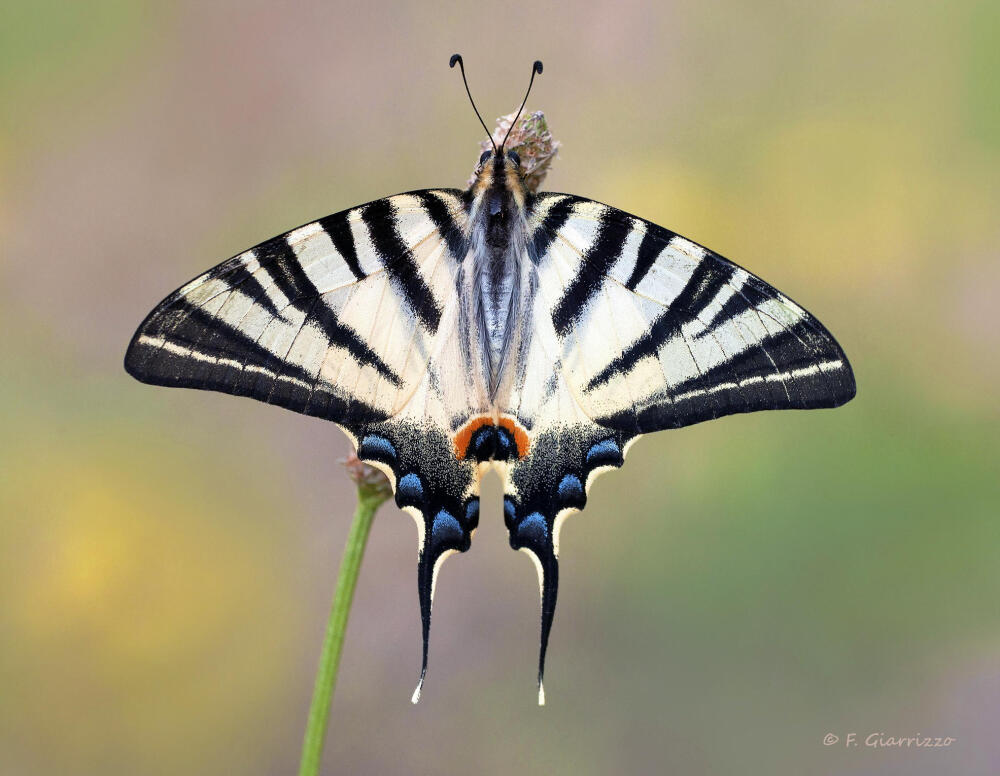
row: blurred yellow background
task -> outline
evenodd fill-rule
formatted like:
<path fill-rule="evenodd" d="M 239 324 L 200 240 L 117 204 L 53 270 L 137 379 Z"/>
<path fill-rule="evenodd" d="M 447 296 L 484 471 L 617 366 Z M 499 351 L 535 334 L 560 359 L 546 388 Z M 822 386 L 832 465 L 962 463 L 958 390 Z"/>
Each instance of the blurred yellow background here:
<path fill-rule="evenodd" d="M 843 343 L 857 374 L 859 397 L 838 411 L 737 416 L 641 440 L 625 468 L 597 484 L 588 509 L 563 531 L 561 598 L 549 652 L 546 709 L 533 705 L 538 615 L 536 577 L 528 559 L 509 550 L 498 508 L 485 511 L 473 551 L 447 564 L 439 580 L 428 682 L 420 706 L 408 703 L 420 663 L 413 521 L 389 505 L 377 517 L 351 617 L 325 761 L 328 773 L 988 774 L 1000 769 L 1000 487 L 997 474 L 1000 258 L 1000 5 L 993 0 L 944 2 L 745 2 L 425 4 L 6 0 L 0 10 L 0 317 L 5 348 L 0 373 L 0 774 L 289 774 L 295 766 L 337 564 L 350 517 L 352 490 L 337 463 L 348 443 L 333 426 L 250 401 L 209 393 L 155 389 L 128 379 L 120 364 L 128 339 L 147 311 L 172 289 L 226 257 L 297 224 L 392 192 L 464 184 L 482 135 L 448 55 L 463 52 L 472 89 L 488 121 L 516 105 L 535 57 L 546 62 L 528 108 L 544 110 L 563 149 L 544 187 L 594 197 L 674 229 L 755 271 L 813 311 Z M 824 735 L 955 736 L 948 750 L 891 751 L 823 744 Z"/>

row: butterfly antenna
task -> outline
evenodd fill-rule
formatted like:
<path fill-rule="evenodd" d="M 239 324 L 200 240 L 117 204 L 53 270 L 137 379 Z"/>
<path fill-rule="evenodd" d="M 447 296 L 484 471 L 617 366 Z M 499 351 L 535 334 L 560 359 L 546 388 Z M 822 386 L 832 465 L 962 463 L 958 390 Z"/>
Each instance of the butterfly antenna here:
<path fill-rule="evenodd" d="M 480 115 L 472 97 L 467 81 L 464 69 L 464 63 L 461 54 L 453 54 L 450 59 L 450 67 L 453 68 L 456 63 L 459 65 L 464 83 L 470 102 L 492 145 L 496 154 L 497 147 L 492 138 L 492 134 Z M 540 66 L 541 63 L 535 63 Z"/>
<path fill-rule="evenodd" d="M 535 75 L 543 73 L 543 64 L 540 60 L 536 60 L 533 64 L 532 69 L 531 78 L 523 101 L 500 146 L 501 150 L 503 149 L 507 139 L 516 124 L 519 117 L 525 105 L 532 86 Z"/>

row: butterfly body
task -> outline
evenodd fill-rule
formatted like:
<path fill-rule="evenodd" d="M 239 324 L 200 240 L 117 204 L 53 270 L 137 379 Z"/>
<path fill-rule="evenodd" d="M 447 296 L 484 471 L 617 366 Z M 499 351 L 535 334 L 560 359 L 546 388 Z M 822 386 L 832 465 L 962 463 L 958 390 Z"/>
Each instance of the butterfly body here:
<path fill-rule="evenodd" d="M 479 484 L 486 467 L 499 467 L 504 485 L 503 515 L 511 546 L 530 555 L 539 574 L 542 609 L 539 691 L 558 584 L 558 539 L 564 519 L 584 507 L 596 476 L 622 465 L 630 445 L 642 434 L 741 412 L 838 406 L 855 395 L 853 374 L 840 346 L 817 320 L 781 293 L 737 265 L 653 223 L 579 196 L 530 192 L 524 184 L 519 159 L 501 146 L 482 157 L 470 189 L 429 189 L 387 197 L 315 221 L 243 252 L 178 289 L 151 312 L 132 338 L 124 363 L 130 374 L 147 383 L 216 390 L 251 397 L 338 423 L 356 445 L 359 457 L 384 471 L 394 487 L 396 504 L 414 517 L 418 530 L 418 588 L 423 634 L 423 660 L 416 701 L 426 673 L 431 610 L 437 576 L 444 558 L 468 549 L 479 520 Z"/>
<path fill-rule="evenodd" d="M 530 288 L 529 268 L 526 263 L 527 245 L 526 191 L 515 158 L 498 152 L 488 157 L 485 153 L 477 168 L 476 181 L 469 191 L 468 216 L 465 228 L 469 235 L 469 253 L 464 263 L 468 266 L 466 293 L 462 295 L 463 307 L 463 331 L 467 330 L 470 338 L 468 353 L 479 355 L 478 364 L 468 363 L 470 369 L 481 370 L 485 389 L 491 402 L 496 403 L 506 368 L 517 345 L 518 319 L 524 315 L 531 300 L 524 297 Z"/>

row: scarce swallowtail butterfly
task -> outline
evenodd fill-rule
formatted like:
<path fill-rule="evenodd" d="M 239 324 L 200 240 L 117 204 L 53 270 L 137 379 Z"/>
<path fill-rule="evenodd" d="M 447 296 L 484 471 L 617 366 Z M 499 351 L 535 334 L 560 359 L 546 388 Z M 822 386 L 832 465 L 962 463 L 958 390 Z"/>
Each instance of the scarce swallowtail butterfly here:
<path fill-rule="evenodd" d="M 636 216 L 580 196 L 531 192 L 525 185 L 520 159 L 492 140 L 493 149 L 482 154 L 470 189 L 423 189 L 380 199 L 306 224 L 242 252 L 182 286 L 158 305 L 137 329 L 124 359 L 127 372 L 145 383 L 212 390 L 250 397 L 334 422 L 350 437 L 360 458 L 388 475 L 398 504 L 418 522 L 418 587 L 423 639 L 422 666 L 414 703 L 424 682 L 435 580 L 444 558 L 468 550 L 479 518 L 480 479 L 488 466 L 498 468 L 504 485 L 503 513 L 512 548 L 526 552 L 536 565 L 541 587 L 541 639 L 538 676 L 539 703 L 544 703 L 543 668 L 557 595 L 559 538 L 563 519 L 584 507 L 596 475 L 621 465 L 638 436 L 746 411 L 837 407 L 856 395 L 853 373 L 841 347 L 816 318 L 760 278 L 696 243 Z M 543 67 L 535 61 L 528 88 Z"/>

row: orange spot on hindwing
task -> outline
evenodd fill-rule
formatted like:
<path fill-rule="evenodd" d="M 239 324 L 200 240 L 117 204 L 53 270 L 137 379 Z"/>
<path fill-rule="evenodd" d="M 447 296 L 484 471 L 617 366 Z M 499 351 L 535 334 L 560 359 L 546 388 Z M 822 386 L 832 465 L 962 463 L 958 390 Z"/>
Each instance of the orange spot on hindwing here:
<path fill-rule="evenodd" d="M 524 458 L 528 453 L 530 444 L 527 432 L 516 420 L 506 417 L 500 418 L 500 426 L 508 431 L 511 435 L 515 444 L 516 456 L 519 459 Z"/>
<path fill-rule="evenodd" d="M 474 433 L 484 426 L 491 425 L 493 421 L 492 416 L 483 415 L 472 418 L 464 424 L 454 436 L 453 441 L 456 458 L 459 460 L 464 460 L 469 449 L 472 437 Z"/>
<path fill-rule="evenodd" d="M 455 455 L 458 460 L 465 460 L 468 456 L 478 461 L 493 460 L 506 460 L 512 457 L 520 459 L 528 454 L 530 442 L 527 432 L 514 418 L 502 417 L 496 424 L 493 417 L 488 415 L 480 415 L 469 419 L 454 435 L 453 440 Z"/>

